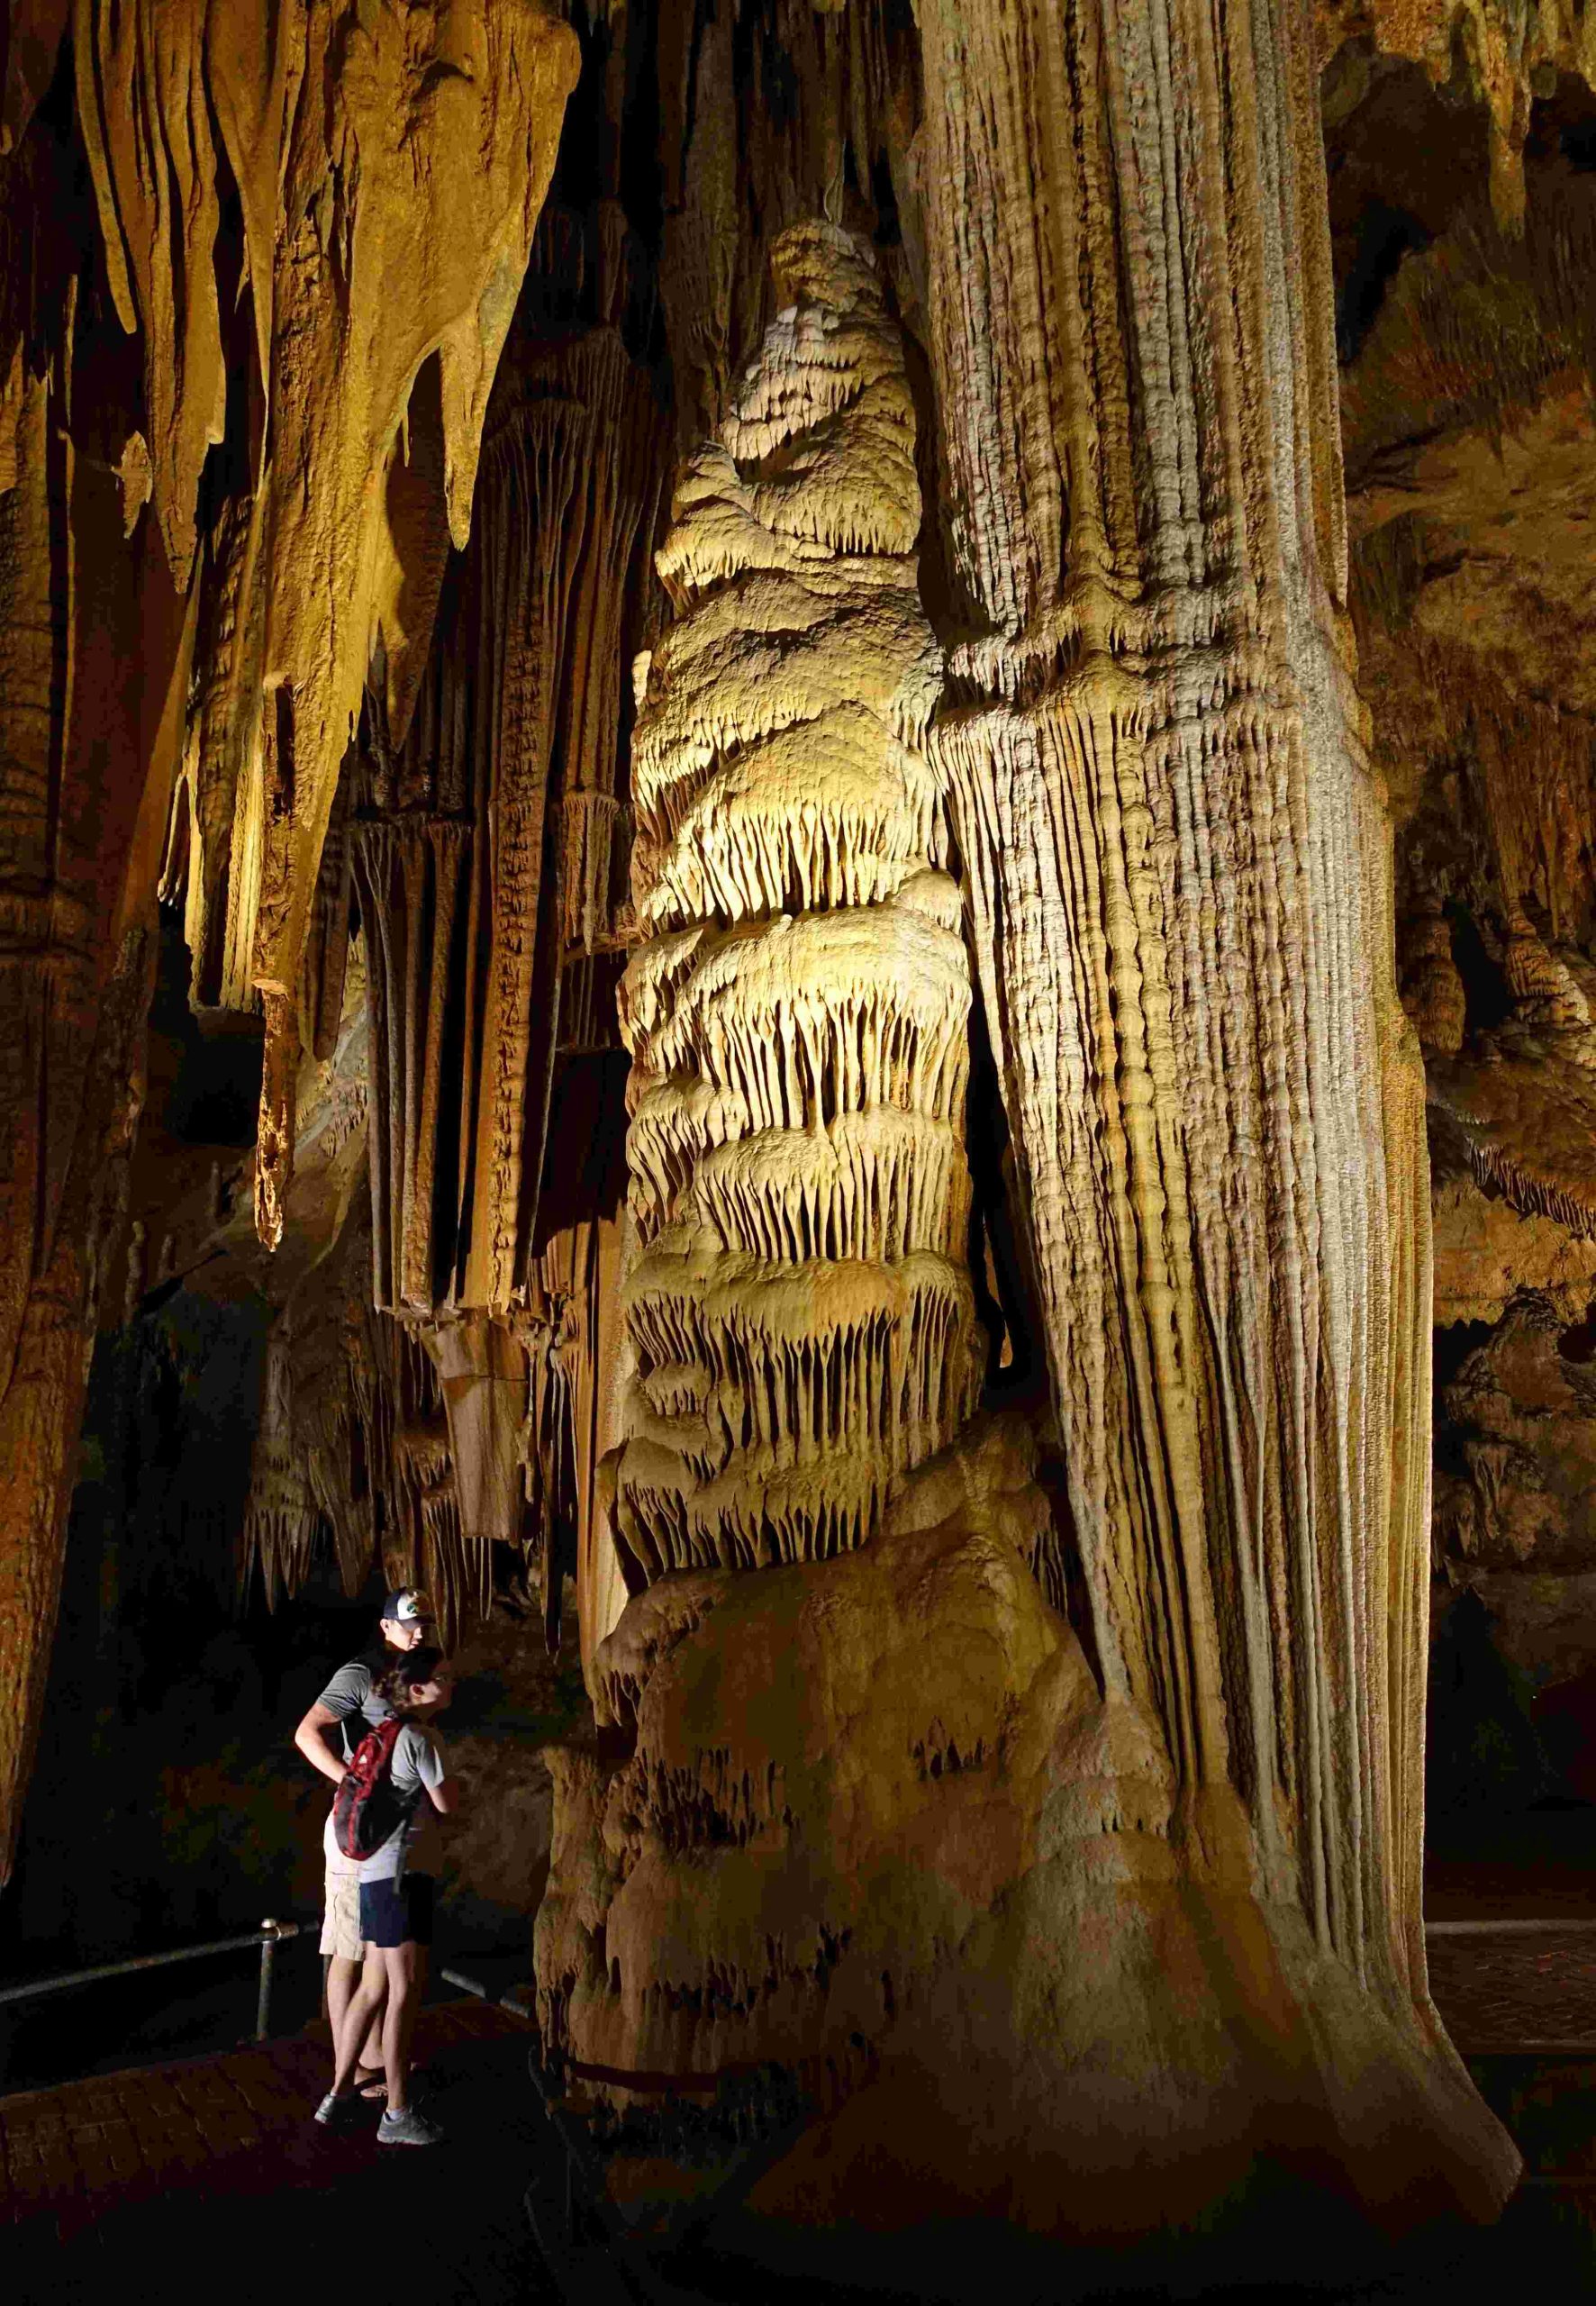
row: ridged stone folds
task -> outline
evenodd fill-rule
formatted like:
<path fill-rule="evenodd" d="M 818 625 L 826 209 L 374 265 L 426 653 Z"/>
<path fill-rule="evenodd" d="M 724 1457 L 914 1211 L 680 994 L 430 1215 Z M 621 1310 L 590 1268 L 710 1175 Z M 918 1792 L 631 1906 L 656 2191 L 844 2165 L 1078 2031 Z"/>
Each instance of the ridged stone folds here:
<path fill-rule="evenodd" d="M 76 1484 L 114 1521 L 118 1470 L 77 1446 L 92 1364 L 127 1389 L 196 1301 L 259 1393 L 240 1407 L 232 1578 L 275 1607 L 334 1560 L 351 1601 L 377 1574 L 431 1587 L 446 1633 L 543 1641 L 583 1729 L 554 1749 L 555 1841 L 534 1942 L 540 2038 L 581 2116 L 646 2194 L 678 2148 L 728 2247 L 938 2295 L 939 2221 L 1111 2247 L 1268 2211 L 1287 2267 L 1357 2229 L 1496 2213 L 1518 2166 L 1430 2006 L 1422 1910 L 1432 1459 L 1454 1586 L 1584 1528 L 1596 1238 L 1596 702 L 1589 635 L 1596 19 L 1433 0 L 12 0 L 0 10 L 0 1884 L 39 1735 Z M 1449 1385 L 1465 1446 L 1432 1448 L 1431 1316 L 1499 1325 Z M 163 1382 L 177 1461 L 195 1411 Z"/>
<path fill-rule="evenodd" d="M 963 1147 L 971 985 L 942 813 L 924 747 L 941 660 L 917 594 L 915 425 L 900 341 L 866 256 L 841 232 L 813 224 L 785 234 L 772 255 L 779 315 L 719 432 L 684 473 L 659 567 L 678 617 L 648 663 L 633 752 L 636 909 L 653 933 L 630 962 L 621 993 L 622 1030 L 632 1057 L 628 1149 L 639 1254 L 623 1286 L 631 1369 L 617 1478 L 620 1531 L 646 1573 L 821 1560 L 868 1541 L 896 1478 L 950 1442 L 975 1402 L 974 1303 L 964 1259 L 970 1189 Z"/>

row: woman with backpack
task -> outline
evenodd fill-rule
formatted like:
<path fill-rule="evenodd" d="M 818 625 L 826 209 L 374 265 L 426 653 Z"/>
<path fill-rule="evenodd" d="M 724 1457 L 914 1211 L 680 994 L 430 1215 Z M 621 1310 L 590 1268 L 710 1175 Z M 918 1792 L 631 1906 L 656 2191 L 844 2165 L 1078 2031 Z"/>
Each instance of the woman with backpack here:
<path fill-rule="evenodd" d="M 457 1791 L 440 1744 L 430 1725 L 452 1695 L 452 1675 L 440 1649 L 421 1647 L 382 1672 L 372 1692 L 387 1708 L 387 1717 L 361 1740 L 341 1781 L 323 1837 L 327 1852 L 358 1863 L 361 1935 L 367 1948 L 364 1970 L 335 2040 L 334 2084 L 315 2112 L 318 2122 L 330 2123 L 360 2104 L 353 2079 L 368 2022 L 386 1994 L 382 2047 L 387 2101 L 377 2131 L 378 2144 L 429 2145 L 440 2138 L 439 2127 L 407 2103 L 409 2054 L 419 1994 L 421 1950 L 431 1943 L 434 1888 L 443 1853 L 437 1819 L 453 1811 Z"/>

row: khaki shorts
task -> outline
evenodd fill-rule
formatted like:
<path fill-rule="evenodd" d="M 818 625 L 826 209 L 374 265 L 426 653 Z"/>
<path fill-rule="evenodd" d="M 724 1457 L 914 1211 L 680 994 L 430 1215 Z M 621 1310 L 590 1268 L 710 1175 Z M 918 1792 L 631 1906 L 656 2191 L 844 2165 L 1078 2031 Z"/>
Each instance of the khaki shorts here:
<path fill-rule="evenodd" d="M 327 1870 L 324 1885 L 325 1905 L 320 1950 L 322 1955 L 358 1963 L 363 1961 L 366 1948 L 361 1936 L 358 1877 L 353 1875 Z"/>

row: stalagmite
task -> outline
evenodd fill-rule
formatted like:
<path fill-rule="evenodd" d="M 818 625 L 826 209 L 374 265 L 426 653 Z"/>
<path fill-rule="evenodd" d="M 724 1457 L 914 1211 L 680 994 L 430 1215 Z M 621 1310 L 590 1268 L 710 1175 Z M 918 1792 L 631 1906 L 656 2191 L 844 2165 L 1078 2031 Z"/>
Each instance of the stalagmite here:
<path fill-rule="evenodd" d="M 1416 923 L 1410 938 L 1410 959 L 1402 1000 L 1425 1051 L 1455 1056 L 1463 1043 L 1466 1011 L 1464 987 L 1453 957 L 1451 931 L 1438 903 L 1433 903 Z"/>
<path fill-rule="evenodd" d="M 783 237 L 773 256 L 780 313 L 719 431 L 686 470 L 658 566 L 680 619 L 651 656 L 634 748 L 637 912 L 657 933 L 630 961 L 621 992 L 622 1028 L 632 1054 L 631 1207 L 639 1248 L 622 1293 L 634 1366 L 617 1477 L 619 1530 L 645 1573 L 817 1559 L 870 1539 L 896 1478 L 950 1441 L 974 1401 L 973 1303 L 963 1266 L 969 1186 L 961 1153 L 969 993 L 957 889 L 945 875 L 945 832 L 922 747 L 939 660 L 916 593 L 914 422 L 899 340 L 866 255 L 842 232 L 805 225 Z"/>

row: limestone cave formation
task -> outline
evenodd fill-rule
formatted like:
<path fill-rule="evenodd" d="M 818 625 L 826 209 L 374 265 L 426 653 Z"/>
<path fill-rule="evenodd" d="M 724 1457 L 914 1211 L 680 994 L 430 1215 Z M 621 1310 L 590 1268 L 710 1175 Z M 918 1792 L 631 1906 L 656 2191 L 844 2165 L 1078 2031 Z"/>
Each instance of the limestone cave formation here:
<path fill-rule="evenodd" d="M 1424 1867 L 1480 1820 L 1596 1795 L 1596 14 L 1493 0 L 8 0 L 0 27 L 0 1865 L 16 1913 L 65 1896 L 50 1853 L 87 1752 L 51 1692 L 86 1673 L 130 1723 L 166 1702 L 115 1621 L 131 1594 L 206 1645 L 234 1759 L 186 1753 L 181 1802 L 203 1811 L 280 1693 L 227 1618 L 422 1583 L 451 1644 L 520 1692 L 481 1751 L 463 1882 L 522 1919 L 544 2070 L 622 2199 L 685 2184 L 723 2263 L 962 2298 L 958 2236 L 1020 2294 L 1066 2264 L 1156 2285 L 1187 2241 L 1264 2282 L 1500 2215 L 1520 2169 L 1429 1997 Z"/>

